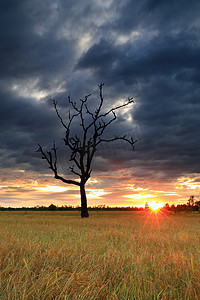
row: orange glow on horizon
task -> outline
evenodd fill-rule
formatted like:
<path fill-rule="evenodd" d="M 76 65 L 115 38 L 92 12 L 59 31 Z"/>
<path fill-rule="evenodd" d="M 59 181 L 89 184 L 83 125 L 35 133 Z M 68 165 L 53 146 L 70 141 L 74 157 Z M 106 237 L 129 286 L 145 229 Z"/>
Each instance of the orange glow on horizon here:
<path fill-rule="evenodd" d="M 97 174 L 89 180 L 86 186 L 86 192 L 88 200 L 88 206 L 106 205 L 112 207 L 145 207 L 145 203 L 149 202 L 150 212 L 156 211 L 166 203 L 170 205 L 175 204 L 186 204 L 190 195 L 198 195 L 200 190 L 200 185 L 198 179 L 197 173 L 190 176 L 180 177 L 174 182 L 163 185 L 156 181 L 150 182 L 137 181 L 137 178 L 131 178 L 129 173 L 120 170 L 115 176 L 108 173 L 104 173 Z M 19 207 L 28 206 L 43 205 L 47 206 L 52 203 L 58 205 L 71 205 L 73 206 L 80 205 L 80 192 L 78 186 L 70 185 L 66 185 L 59 181 L 55 181 L 52 174 L 39 174 L 23 170 L 13 170 L 9 171 L 2 169 L 2 173 L 6 174 L 1 178 L 0 191 L 1 200 L 0 205 L 3 206 Z M 118 184 L 125 179 L 126 179 L 122 184 Z"/>

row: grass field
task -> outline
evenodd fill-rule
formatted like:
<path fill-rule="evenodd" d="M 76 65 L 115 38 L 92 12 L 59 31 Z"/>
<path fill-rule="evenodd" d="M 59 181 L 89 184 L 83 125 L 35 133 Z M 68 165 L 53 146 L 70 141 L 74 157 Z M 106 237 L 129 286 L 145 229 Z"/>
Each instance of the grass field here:
<path fill-rule="evenodd" d="M 89 219 L 81 219 L 78 212 L 0 212 L 0 299 L 129 299 L 200 299 L 200 214 L 181 214 L 164 216 L 159 214 L 148 215 L 142 212 L 92 212 Z"/>

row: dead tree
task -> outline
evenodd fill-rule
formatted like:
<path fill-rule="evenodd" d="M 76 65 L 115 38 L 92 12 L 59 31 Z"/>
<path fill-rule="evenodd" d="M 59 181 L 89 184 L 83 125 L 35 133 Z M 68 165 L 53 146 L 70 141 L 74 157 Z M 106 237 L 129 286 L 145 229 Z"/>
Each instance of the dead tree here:
<path fill-rule="evenodd" d="M 68 101 L 73 111 L 69 111 L 68 120 L 66 124 L 58 111 L 57 102 L 53 99 L 53 103 L 57 116 L 66 132 L 64 140 L 65 145 L 70 149 L 71 153 L 69 160 L 75 164 L 69 167 L 73 174 L 80 178 L 77 180 L 70 180 L 63 177 L 58 174 L 57 160 L 58 162 L 57 153 L 58 149 L 54 143 L 53 148 L 49 151 L 45 152 L 40 144 L 38 144 L 39 147 L 37 151 L 42 154 L 42 158 L 46 160 L 50 168 L 54 174 L 54 178 L 58 179 L 67 184 L 72 184 L 77 186 L 80 188 L 81 202 L 81 217 L 85 218 L 89 217 L 87 206 L 87 200 L 85 188 L 86 183 L 90 177 L 92 171 L 91 167 L 93 158 L 97 150 L 98 146 L 102 143 L 106 143 L 118 140 L 122 140 L 129 143 L 133 150 L 135 142 L 133 138 L 129 138 L 125 135 L 116 135 L 110 138 L 103 138 L 105 132 L 109 125 L 117 119 L 116 111 L 127 106 L 132 103 L 134 103 L 133 98 L 128 98 L 128 101 L 111 109 L 106 112 L 102 112 L 103 102 L 104 102 L 103 91 L 103 82 L 99 86 L 99 103 L 94 113 L 88 106 L 88 100 L 91 94 L 87 95 L 84 100 L 80 99 L 79 104 L 71 100 L 70 96 L 68 97 Z M 72 124 L 79 119 L 81 130 L 81 134 L 75 133 L 72 132 Z"/>

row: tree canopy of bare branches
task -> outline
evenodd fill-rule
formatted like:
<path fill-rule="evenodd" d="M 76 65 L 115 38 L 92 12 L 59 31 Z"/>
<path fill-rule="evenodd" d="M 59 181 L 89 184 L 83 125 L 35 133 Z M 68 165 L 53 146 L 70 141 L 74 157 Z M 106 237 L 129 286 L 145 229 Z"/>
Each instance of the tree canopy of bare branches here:
<path fill-rule="evenodd" d="M 40 144 L 38 144 L 39 147 L 37 151 L 41 153 L 43 159 L 45 159 L 54 174 L 54 178 L 58 179 L 67 184 L 79 185 L 81 198 L 81 217 L 84 218 L 89 216 L 87 206 L 87 199 L 85 189 L 85 185 L 91 175 L 92 169 L 92 162 L 99 145 L 102 143 L 107 143 L 118 140 L 122 140 L 128 143 L 134 151 L 134 145 L 136 141 L 131 136 L 130 138 L 125 135 L 116 135 L 105 139 L 104 134 L 106 130 L 117 118 L 116 111 L 134 103 L 133 98 L 128 98 L 127 102 L 110 109 L 106 112 L 102 112 L 104 100 L 103 93 L 103 82 L 99 86 L 99 103 L 94 112 L 90 109 L 88 104 L 91 94 L 87 95 L 84 99 L 80 99 L 78 103 L 72 100 L 70 96 L 68 96 L 68 101 L 71 106 L 71 109 L 68 114 L 67 122 L 65 122 L 58 109 L 57 101 L 53 100 L 53 103 L 57 116 L 65 130 L 64 144 L 70 149 L 70 155 L 69 160 L 73 165 L 69 167 L 71 171 L 79 179 L 67 179 L 58 174 L 58 149 L 55 143 L 50 151 L 45 152 Z M 72 132 L 72 124 L 78 120 L 81 128 L 81 134 L 79 134 Z"/>

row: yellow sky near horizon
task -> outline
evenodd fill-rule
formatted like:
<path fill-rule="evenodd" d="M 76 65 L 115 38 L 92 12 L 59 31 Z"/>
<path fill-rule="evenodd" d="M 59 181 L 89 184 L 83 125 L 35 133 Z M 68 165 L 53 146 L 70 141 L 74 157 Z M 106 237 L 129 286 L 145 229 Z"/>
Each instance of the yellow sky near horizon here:
<path fill-rule="evenodd" d="M 165 203 L 174 204 L 186 203 L 190 196 L 193 195 L 197 198 L 200 194 L 200 183 L 198 180 L 198 174 L 191 176 L 177 178 L 177 181 L 165 183 L 153 181 L 150 182 L 140 181 L 136 178 L 127 177 L 129 174 L 122 170 L 118 171 L 113 176 L 102 173 L 100 175 L 91 178 L 86 185 L 87 196 L 88 202 L 88 206 L 102 205 L 115 206 L 144 206 L 146 202 L 153 201 L 157 201 Z M 38 205 L 48 206 L 52 203 L 59 206 L 66 205 L 70 205 L 75 206 L 80 205 L 79 187 L 72 185 L 67 185 L 55 179 L 50 174 L 40 174 L 32 173 L 22 170 L 14 170 L 10 173 L 5 175 L 0 181 L 0 206 L 23 207 L 23 206 L 30 207 Z"/>

